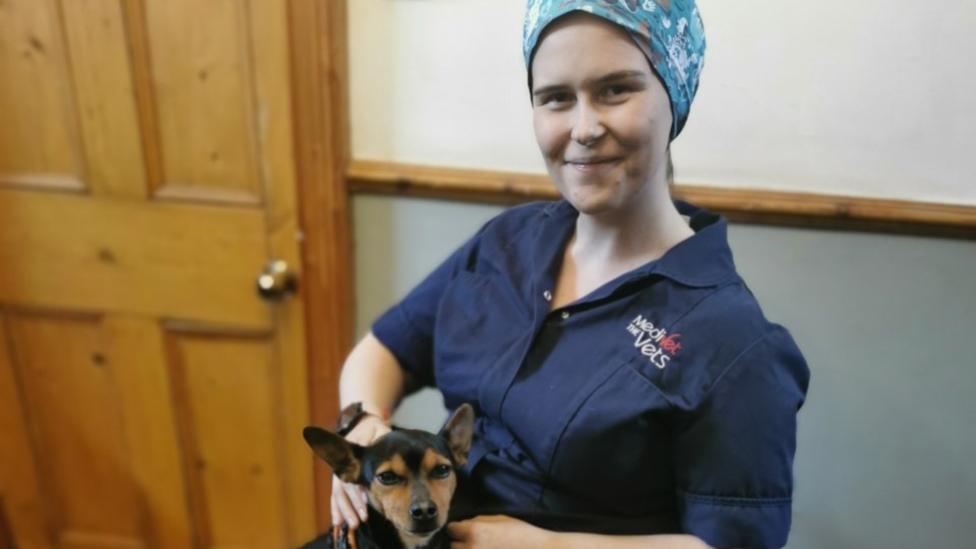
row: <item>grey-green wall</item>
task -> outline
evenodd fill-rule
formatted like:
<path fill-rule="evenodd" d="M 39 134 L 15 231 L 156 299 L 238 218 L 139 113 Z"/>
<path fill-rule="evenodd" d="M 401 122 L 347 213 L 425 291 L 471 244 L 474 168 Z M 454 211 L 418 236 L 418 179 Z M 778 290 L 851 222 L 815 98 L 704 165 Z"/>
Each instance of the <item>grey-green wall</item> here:
<path fill-rule="evenodd" d="M 971 463 L 976 457 L 976 420 L 976 361 L 972 358 L 976 309 L 976 243 L 926 238 L 733 225 L 730 237 L 739 270 L 759 298 L 768 317 L 789 327 L 808 360 L 813 374 L 807 403 L 800 414 L 793 529 L 790 549 L 971 547 L 976 534 L 971 517 L 976 513 L 976 474 Z M 497 207 L 411 199 L 361 196 L 354 198 L 357 333 L 365 334 L 372 319 L 401 296 L 488 219 L 502 210 Z M 434 428 L 446 417 L 437 393 L 426 392 L 405 401 L 396 419 L 402 424 Z"/>

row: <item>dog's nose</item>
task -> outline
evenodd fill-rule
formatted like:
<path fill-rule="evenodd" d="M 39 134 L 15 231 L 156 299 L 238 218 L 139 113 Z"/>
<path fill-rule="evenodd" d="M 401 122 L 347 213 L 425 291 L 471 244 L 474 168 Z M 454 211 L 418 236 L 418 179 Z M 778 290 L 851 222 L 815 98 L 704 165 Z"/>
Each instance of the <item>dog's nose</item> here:
<path fill-rule="evenodd" d="M 409 510 L 412 518 L 416 520 L 427 520 L 435 518 L 437 515 L 438 510 L 436 504 L 431 501 L 426 502 L 415 503 L 411 505 Z"/>

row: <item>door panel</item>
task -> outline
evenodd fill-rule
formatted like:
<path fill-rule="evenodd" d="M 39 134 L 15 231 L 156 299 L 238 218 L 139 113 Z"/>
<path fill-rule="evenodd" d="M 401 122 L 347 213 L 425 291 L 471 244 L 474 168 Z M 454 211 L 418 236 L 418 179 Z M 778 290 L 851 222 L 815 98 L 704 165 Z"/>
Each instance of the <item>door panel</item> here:
<path fill-rule="evenodd" d="M 259 156 L 254 136 L 260 114 L 254 96 L 254 71 L 250 49 L 262 45 L 254 43 L 249 1 L 225 0 L 202 2 L 195 0 L 170 0 L 145 3 L 146 27 L 155 106 L 158 119 L 160 153 L 162 157 L 162 179 L 153 190 L 159 197 L 195 197 L 207 195 L 208 189 L 214 197 L 257 203 L 261 200 L 256 161 Z"/>
<path fill-rule="evenodd" d="M 188 475 L 199 547 L 282 547 L 286 545 L 285 518 L 284 463 L 281 443 L 286 434 L 277 429 L 277 415 L 281 407 L 280 383 L 273 364 L 270 341 L 266 334 L 236 334 L 180 333 L 168 333 L 171 373 L 176 382 L 177 415 L 181 418 L 184 446 L 189 454 Z"/>
<path fill-rule="evenodd" d="M 121 3 L 114 0 L 87 0 L 83 2 L 63 1 L 57 4 L 61 10 L 66 44 L 72 60 L 70 77 L 79 121 L 80 144 L 77 148 L 84 151 L 86 186 L 91 193 L 133 198 L 143 198 L 147 195 L 146 170 L 141 140 L 133 71 L 127 46 L 129 36 Z"/>
<path fill-rule="evenodd" d="M 0 87 L 0 181 L 42 187 L 81 189 L 83 176 L 82 163 L 77 146 L 77 118 L 56 3 L 49 0 L 8 0 L 0 8 L 0 73 L 2 80 Z"/>
<path fill-rule="evenodd" d="M 48 518 L 64 538 L 95 540 L 102 536 L 126 541 L 126 545 L 139 546 L 140 515 L 129 469 L 130 460 L 123 434 L 118 384 L 114 374 L 116 365 L 109 362 L 107 350 L 100 337 L 98 317 L 58 314 L 8 314 L 8 336 L 14 343 L 14 369 L 20 382 L 29 412 L 28 425 L 33 435 L 33 456 L 42 479 Z"/>

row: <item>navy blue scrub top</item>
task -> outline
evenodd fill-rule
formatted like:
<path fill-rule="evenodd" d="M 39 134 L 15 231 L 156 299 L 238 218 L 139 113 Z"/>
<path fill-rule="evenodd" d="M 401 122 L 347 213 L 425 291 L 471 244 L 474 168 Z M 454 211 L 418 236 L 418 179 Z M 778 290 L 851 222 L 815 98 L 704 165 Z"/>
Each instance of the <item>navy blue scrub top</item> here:
<path fill-rule="evenodd" d="M 694 235 L 669 250 L 662 258 L 620 276 L 570 305 L 549 311 L 563 254 L 579 214 L 570 204 L 562 202 L 528 204 L 508 210 L 492 220 L 373 325 L 373 332 L 412 376 L 441 390 L 448 408 L 471 402 L 477 411 L 476 433 L 466 470 L 472 482 L 514 516 L 549 518 L 535 522 L 553 529 L 637 534 L 686 532 L 715 547 L 784 547 L 789 532 L 797 413 L 804 400 L 809 378 L 807 365 L 787 330 L 766 320 L 750 290 L 735 271 L 724 218 L 678 201 L 679 212 L 689 216 Z"/>

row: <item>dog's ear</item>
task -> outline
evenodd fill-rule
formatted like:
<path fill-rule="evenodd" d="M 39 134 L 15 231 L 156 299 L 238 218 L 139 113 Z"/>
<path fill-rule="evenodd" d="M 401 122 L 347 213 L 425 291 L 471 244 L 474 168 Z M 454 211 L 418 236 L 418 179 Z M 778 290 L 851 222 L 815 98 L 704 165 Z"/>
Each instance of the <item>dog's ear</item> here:
<path fill-rule="evenodd" d="M 361 458 L 364 450 L 361 446 L 348 442 L 341 436 L 315 426 L 308 426 L 303 431 L 304 438 L 315 454 L 328 463 L 337 477 L 345 482 L 354 483 L 359 482 L 362 469 Z"/>
<path fill-rule="evenodd" d="M 447 440 L 450 449 L 453 455 L 455 463 L 459 466 L 466 463 L 471 445 L 474 426 L 474 411 L 471 405 L 465 403 L 456 409 L 440 431 L 439 435 Z"/>

